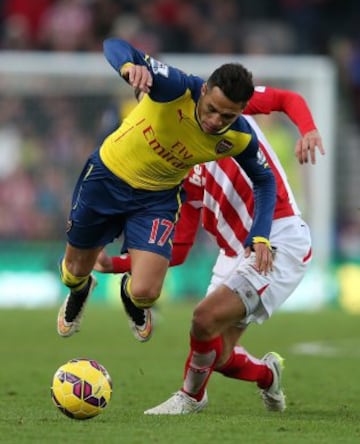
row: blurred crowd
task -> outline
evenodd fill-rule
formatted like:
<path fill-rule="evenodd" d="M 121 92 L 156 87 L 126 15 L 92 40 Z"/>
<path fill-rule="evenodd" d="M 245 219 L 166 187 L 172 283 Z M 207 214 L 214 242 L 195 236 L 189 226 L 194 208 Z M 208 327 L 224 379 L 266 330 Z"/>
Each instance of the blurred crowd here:
<path fill-rule="evenodd" d="M 69 96 L 65 97 L 12 97 L 0 99 L 0 239 L 19 240 L 34 240 L 63 239 L 70 205 L 71 193 L 77 177 L 86 158 L 103 137 L 102 123 L 109 109 L 110 97 Z M 105 132 L 110 131 L 110 125 L 105 121 Z M 116 118 L 113 112 L 111 126 Z"/>
<path fill-rule="evenodd" d="M 332 56 L 338 66 L 339 78 L 339 108 L 356 136 L 360 120 L 360 0 L 151 0 L 0 0 L 0 50 L 5 51 L 64 51 L 79 52 L 102 51 L 102 41 L 109 36 L 118 36 L 154 55 L 165 52 L 223 54 L 241 53 L 246 54 L 311 54 Z M 108 109 L 105 103 L 68 98 L 23 99 L 3 96 L 0 100 L 0 239 L 62 239 L 73 183 L 87 155 L 99 140 Z M 339 224 L 355 226 L 355 238 L 359 216 L 342 221 L 339 217 Z M 341 242 L 354 248 L 354 241 L 342 238 Z M 92 123 L 85 128 L 84 120 Z"/>
<path fill-rule="evenodd" d="M 355 46 L 359 37 L 358 25 L 360 16 L 360 6 L 358 0 L 256 0 L 164 0 L 0 0 L 1 45 L 3 49 L 29 50 L 34 49 L 53 51 L 95 51 L 100 50 L 104 38 L 110 35 L 122 36 L 153 54 L 157 52 L 256 53 L 260 52 L 281 53 L 307 53 L 326 54 L 342 39 Z"/>

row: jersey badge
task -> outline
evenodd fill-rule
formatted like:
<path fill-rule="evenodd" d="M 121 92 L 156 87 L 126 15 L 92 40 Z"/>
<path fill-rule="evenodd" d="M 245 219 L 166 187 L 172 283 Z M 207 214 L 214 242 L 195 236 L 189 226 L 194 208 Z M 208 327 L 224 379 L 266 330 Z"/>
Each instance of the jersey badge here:
<path fill-rule="evenodd" d="M 216 155 L 217 154 L 221 154 L 225 153 L 229 151 L 233 148 L 233 144 L 229 140 L 223 139 L 222 140 L 218 142 L 215 148 Z"/>
<path fill-rule="evenodd" d="M 169 77 L 169 67 L 165 64 L 151 57 L 150 57 L 149 61 L 153 72 L 156 75 L 160 75 L 167 78 Z"/>

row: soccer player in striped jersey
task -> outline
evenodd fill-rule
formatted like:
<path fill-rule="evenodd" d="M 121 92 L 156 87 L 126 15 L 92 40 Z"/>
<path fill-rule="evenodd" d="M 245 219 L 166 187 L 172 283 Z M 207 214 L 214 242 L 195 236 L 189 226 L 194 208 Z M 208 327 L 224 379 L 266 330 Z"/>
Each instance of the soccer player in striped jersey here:
<path fill-rule="evenodd" d="M 175 233 L 172 265 L 183 263 L 194 241 L 200 218 L 205 229 L 213 235 L 220 249 L 206 297 L 195 308 L 192 320 L 190 350 L 185 366 L 183 387 L 165 402 L 144 412 L 148 414 L 184 414 L 201 411 L 207 404 L 206 386 L 213 370 L 217 371 L 228 377 L 257 383 L 267 410 L 283 411 L 286 406 L 284 394 L 281 387 L 282 358 L 274 352 L 267 353 L 262 359 L 255 358 L 237 343 L 250 323 L 263 323 L 289 297 L 301 280 L 311 259 L 311 241 L 308 226 L 302 219 L 284 171 L 274 151 L 252 118 L 247 117 L 258 137 L 262 152 L 275 173 L 277 185 L 277 198 L 270 237 L 275 253 L 272 271 L 265 275 L 258 273 L 251 253 L 243 245 L 252 222 L 254 201 L 251 183 L 238 165 L 231 158 L 195 166 L 183 184 L 188 194 Z M 324 154 L 321 138 L 316 128 L 309 110 L 301 98 L 289 92 L 277 92 L 290 98 L 293 104 L 287 109 L 290 117 L 296 122 L 303 137 L 297 143 L 296 154 L 300 163 L 308 162 L 310 153 L 311 161 L 315 164 L 315 146 Z M 103 272 L 125 272 L 129 266 L 127 257 L 109 257 L 103 252 L 99 258 L 96 268 Z M 272 103 L 276 109 L 276 90 L 263 91 L 263 100 L 256 106 L 256 101 L 243 112 L 261 111 L 261 103 Z"/>
<path fill-rule="evenodd" d="M 275 178 L 265 159 L 259 155 L 257 137 L 242 113 L 254 91 L 252 76 L 240 63 L 224 64 L 215 70 L 206 81 L 159 62 L 120 39 L 107 39 L 104 44 L 105 56 L 113 67 L 133 88 L 146 94 L 119 126 L 88 159 L 75 187 L 68 225 L 65 254 L 60 263 L 60 279 L 71 290 L 58 312 L 57 329 L 60 336 L 67 337 L 78 331 L 85 304 L 96 282 L 91 274 L 98 255 L 102 248 L 124 233 L 124 250 L 129 252 L 131 259 L 131 273 L 123 276 L 120 291 L 123 304 L 134 333 L 140 341 L 149 340 L 152 331 L 150 308 L 159 297 L 171 255 L 173 235 L 183 197 L 182 181 L 194 165 L 231 156 L 240 164 L 253 183 L 256 196 L 255 216 L 245 244 L 256 252 L 256 265 L 261 273 L 266 273 L 272 268 L 272 253 L 269 237 L 276 196 Z"/>

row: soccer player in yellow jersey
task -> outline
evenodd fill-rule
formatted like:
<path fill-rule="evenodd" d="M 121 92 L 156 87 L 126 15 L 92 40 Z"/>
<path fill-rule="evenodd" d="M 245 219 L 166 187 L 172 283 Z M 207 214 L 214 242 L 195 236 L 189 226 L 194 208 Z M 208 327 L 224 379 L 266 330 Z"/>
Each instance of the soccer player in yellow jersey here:
<path fill-rule="evenodd" d="M 60 265 L 61 280 L 71 290 L 58 314 L 57 330 L 60 336 L 67 337 L 78 331 L 85 304 L 96 282 L 91 272 L 101 249 L 120 235 L 124 235 L 123 252 L 128 252 L 131 258 L 131 273 L 123 275 L 120 291 L 122 301 L 135 337 L 143 342 L 150 338 L 152 329 L 150 308 L 159 297 L 171 255 L 173 235 L 183 197 L 182 181 L 194 165 L 231 156 L 240 164 L 253 184 L 255 199 L 255 211 L 252 226 L 244 246 L 251 247 L 256 255 L 256 269 L 265 274 L 272 269 L 272 253 L 269 238 L 276 197 L 276 188 L 273 173 L 258 149 L 257 137 L 249 124 L 241 114 L 254 92 L 252 76 L 241 64 L 231 63 L 220 66 L 210 76 L 207 81 L 161 63 L 121 39 L 107 39 L 104 44 L 105 56 L 116 71 L 136 90 L 146 95 L 123 121 L 119 128 L 107 137 L 100 148 L 90 156 L 76 184 L 69 218 L 65 253 Z"/>

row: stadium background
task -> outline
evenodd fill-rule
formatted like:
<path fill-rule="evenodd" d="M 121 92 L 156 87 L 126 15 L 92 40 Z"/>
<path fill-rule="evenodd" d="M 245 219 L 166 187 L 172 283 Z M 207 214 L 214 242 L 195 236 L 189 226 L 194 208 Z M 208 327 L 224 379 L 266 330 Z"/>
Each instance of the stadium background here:
<path fill-rule="evenodd" d="M 79 76 L 78 65 L 85 63 L 83 57 L 94 55 L 97 64 L 101 52 L 102 40 L 108 36 L 120 36 L 151 54 L 164 58 L 168 54 L 220 56 L 325 57 L 334 69 L 336 98 L 332 146 L 331 185 L 321 190 L 326 200 L 333 203 L 331 218 L 325 225 L 330 231 L 326 269 L 313 267 L 307 275 L 300 289 L 285 308 L 292 309 L 315 309 L 329 304 L 360 314 L 358 291 L 360 280 L 360 214 L 359 210 L 360 90 L 360 5 L 358 1 L 316 0 L 237 1 L 223 0 L 220 8 L 217 1 L 159 0 L 155 1 L 67 0 L 1 0 L 0 8 L 0 307 L 31 307 L 57 304 L 65 294 L 57 275 L 57 262 L 63 250 L 65 239 L 64 231 L 73 184 L 87 156 L 111 129 L 129 104 L 130 97 L 124 94 L 121 83 L 103 58 L 100 71 L 107 70 L 106 80 L 95 69 Z M 171 300 L 199 298 L 204 294 L 217 249 L 205 233 L 201 232 L 187 264 L 170 270 L 164 290 L 164 298 Z M 280 116 L 261 118 L 262 127 L 282 159 L 306 220 L 312 220 L 317 207 L 307 205 L 311 195 L 309 183 L 292 156 L 296 135 L 295 128 Z M 93 298 L 94 302 L 117 300 L 118 277 L 102 276 Z M 272 80 L 271 86 L 294 88 L 289 72 L 289 81 Z M 316 97 L 316 91 L 304 91 L 305 98 Z M 66 54 L 78 61 L 73 66 Z M 115 254 L 120 246 L 114 245 L 110 250 Z M 318 218 L 327 217 L 319 210 Z"/>

